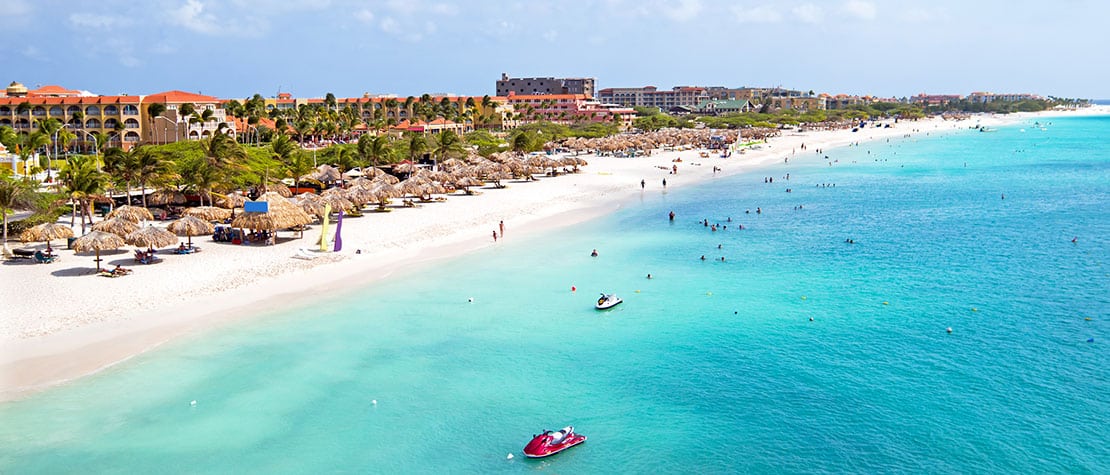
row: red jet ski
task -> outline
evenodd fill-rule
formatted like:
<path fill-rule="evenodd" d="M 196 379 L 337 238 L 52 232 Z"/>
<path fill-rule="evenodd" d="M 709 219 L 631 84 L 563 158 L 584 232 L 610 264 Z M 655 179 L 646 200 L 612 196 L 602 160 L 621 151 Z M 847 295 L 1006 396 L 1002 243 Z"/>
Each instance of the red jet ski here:
<path fill-rule="evenodd" d="M 536 436 L 524 447 L 523 452 L 527 457 L 534 458 L 541 458 L 556 454 L 569 448 L 584 443 L 587 437 L 573 432 L 573 426 L 568 426 L 558 431 L 546 431 Z"/>

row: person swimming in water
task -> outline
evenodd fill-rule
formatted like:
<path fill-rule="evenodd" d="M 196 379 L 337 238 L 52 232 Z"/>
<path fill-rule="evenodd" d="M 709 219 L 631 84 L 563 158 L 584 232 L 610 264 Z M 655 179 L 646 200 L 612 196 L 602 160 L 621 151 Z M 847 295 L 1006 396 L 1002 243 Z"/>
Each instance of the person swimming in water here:
<path fill-rule="evenodd" d="M 595 249 L 593 249 L 590 255 L 592 256 L 590 257 L 596 257 L 599 255 L 597 250 Z"/>

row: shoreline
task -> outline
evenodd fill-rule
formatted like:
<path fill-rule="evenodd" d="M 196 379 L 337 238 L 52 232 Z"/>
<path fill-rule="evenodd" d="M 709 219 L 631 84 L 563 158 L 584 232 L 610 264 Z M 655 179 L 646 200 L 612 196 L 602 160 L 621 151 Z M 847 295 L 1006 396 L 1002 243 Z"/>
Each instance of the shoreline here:
<path fill-rule="evenodd" d="M 713 178 L 768 169 L 804 141 L 808 148 L 826 149 L 883 139 L 964 130 L 974 124 L 1003 125 L 1033 118 L 1107 114 L 1108 107 L 1091 114 L 1071 111 L 972 117 L 956 122 L 935 118 L 900 123 L 888 129 L 792 132 L 773 138 L 763 149 L 721 160 L 715 153 L 708 158 L 683 159 L 678 176 L 656 168 L 679 156 L 697 156 L 698 151 L 656 152 L 650 157 L 625 158 L 585 156 L 589 163 L 579 174 L 539 178 L 539 182 L 509 182 L 509 189 L 484 189 L 481 196 L 450 195 L 448 202 L 424 204 L 421 210 L 398 209 L 389 213 L 367 212 L 365 217 L 344 219 L 345 250 L 310 261 L 291 259 L 293 252 L 313 242 L 316 229 L 306 232 L 305 238 L 268 247 L 222 245 L 200 239 L 204 252 L 190 256 L 166 255 L 163 264 L 135 266 L 136 274 L 122 279 L 93 279 L 86 272 L 93 257 L 65 252 L 59 263 L 47 265 L 15 265 L 5 271 L 20 278 L 21 285 L 2 286 L 0 297 L 12 307 L 0 334 L 0 402 L 22 399 L 37 392 L 96 373 L 180 338 L 218 330 L 221 326 L 261 318 L 286 308 L 308 305 L 322 292 L 347 293 L 377 281 L 403 276 L 438 262 L 495 245 L 488 234 L 502 218 L 507 221 L 509 239 L 523 239 L 611 214 L 640 193 L 660 193 L 659 180 L 666 177 L 669 189 L 695 186 Z M 128 259 L 128 252 L 107 254 L 107 260 Z M 641 178 L 653 184 L 644 192 L 638 187 Z M 713 166 L 723 169 L 719 174 L 710 173 Z"/>

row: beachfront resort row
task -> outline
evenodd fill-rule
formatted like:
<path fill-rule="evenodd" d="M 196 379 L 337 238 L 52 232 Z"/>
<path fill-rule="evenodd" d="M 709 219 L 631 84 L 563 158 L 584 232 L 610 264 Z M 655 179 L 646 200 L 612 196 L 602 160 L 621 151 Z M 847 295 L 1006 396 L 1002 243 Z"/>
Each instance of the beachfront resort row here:
<path fill-rule="evenodd" d="M 406 160 L 390 166 L 345 168 L 324 163 L 286 182 L 275 179 L 237 190 L 232 183 L 216 183 L 202 191 L 168 182 L 155 189 L 109 188 L 103 179 L 81 184 L 83 174 L 96 174 L 89 163 L 84 171 L 63 166 L 52 185 L 37 191 L 31 182 L 8 176 L 3 180 L 18 201 L 31 204 L 33 196 L 59 192 L 64 201 L 58 201 L 44 214 L 46 221 L 30 226 L 21 226 L 17 236 L 24 245 L 15 249 L 3 248 L 5 258 L 29 263 L 54 264 L 63 253 L 54 247 L 54 241 L 66 240 L 66 249 L 89 254 L 96 267 L 88 273 L 108 277 L 120 277 L 130 273 L 117 259 L 114 267 L 101 265 L 101 252 L 113 252 L 128 245 L 135 246 L 132 265 L 155 264 L 168 255 L 193 255 L 203 248 L 193 242 L 194 237 L 210 237 L 214 245 L 269 245 L 297 241 L 296 258 L 313 259 L 321 251 L 341 251 L 342 238 L 338 229 L 329 230 L 327 223 L 372 214 L 423 206 L 447 200 L 451 196 L 473 196 L 506 187 L 580 172 L 590 156 L 651 154 L 654 149 L 690 150 L 701 149 L 700 156 L 713 152 L 727 154 L 741 136 L 740 132 L 690 129 L 588 139 L 571 138 L 549 146 L 553 153 L 496 152 L 487 157 L 460 148 L 458 156 L 423 164 Z M 770 131 L 748 132 L 763 137 Z"/>

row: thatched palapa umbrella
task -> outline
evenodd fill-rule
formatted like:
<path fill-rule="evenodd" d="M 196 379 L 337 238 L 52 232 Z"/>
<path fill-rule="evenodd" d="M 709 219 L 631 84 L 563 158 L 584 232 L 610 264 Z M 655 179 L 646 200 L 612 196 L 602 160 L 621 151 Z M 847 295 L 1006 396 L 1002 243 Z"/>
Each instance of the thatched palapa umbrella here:
<path fill-rule="evenodd" d="M 258 187 L 258 192 L 263 194 L 276 193 L 281 197 L 288 198 L 293 196 L 292 190 L 286 185 L 280 182 L 272 182 L 263 184 Z"/>
<path fill-rule="evenodd" d="M 95 251 L 96 255 L 97 270 L 99 273 L 101 259 L 99 253 L 103 250 L 112 250 L 117 249 L 125 245 L 125 240 L 116 234 L 94 230 L 85 235 L 80 237 L 74 241 L 73 247 L 76 252 L 80 252 Z"/>
<path fill-rule="evenodd" d="M 178 235 L 186 235 L 188 239 L 188 245 L 191 249 L 191 237 L 194 235 L 202 235 L 211 234 L 215 228 L 209 221 L 196 217 L 187 215 L 172 222 L 167 226 L 167 230 Z"/>
<path fill-rule="evenodd" d="M 148 209 L 141 207 L 128 205 L 124 205 L 115 209 L 105 217 L 109 219 L 120 217 L 136 223 L 145 220 L 153 220 L 153 216 Z"/>
<path fill-rule="evenodd" d="M 351 200 L 347 197 L 347 191 L 340 188 L 330 188 L 319 195 L 320 201 L 323 203 L 330 204 L 334 211 L 344 210 L 352 208 L 354 205 Z"/>
<path fill-rule="evenodd" d="M 92 229 L 96 231 L 108 232 L 120 236 L 125 236 L 139 229 L 139 225 L 137 221 L 133 221 L 121 216 L 116 216 L 97 223 L 93 224 Z"/>
<path fill-rule="evenodd" d="M 177 243 L 177 239 L 176 235 L 164 229 L 150 225 L 126 235 L 125 240 L 127 243 L 138 247 L 148 247 L 148 251 L 153 251 L 153 247 L 165 247 Z"/>
<path fill-rule="evenodd" d="M 296 206 L 290 201 L 274 192 L 269 192 L 260 197 L 258 201 L 265 201 L 269 203 L 269 210 L 265 212 L 244 212 L 237 216 L 231 223 L 235 228 L 273 231 L 290 228 L 310 223 L 314 220 L 302 209 Z"/>
<path fill-rule="evenodd" d="M 186 202 L 186 198 L 184 194 L 179 191 L 173 190 L 157 190 L 148 197 L 148 203 L 154 205 L 177 204 L 182 204 Z"/>
<path fill-rule="evenodd" d="M 47 252 L 51 251 L 50 240 L 73 237 L 74 233 L 71 227 L 55 223 L 41 223 L 25 230 L 21 234 L 19 239 L 23 242 L 33 242 L 43 241 L 47 243 Z"/>
<path fill-rule="evenodd" d="M 317 167 L 316 171 L 308 175 L 311 178 L 320 182 L 327 183 L 331 183 L 341 179 L 342 175 L 338 169 L 326 164 L 322 164 Z"/>
<path fill-rule="evenodd" d="M 231 217 L 232 212 L 231 210 L 212 206 L 201 206 L 197 207 L 188 208 L 183 212 L 184 216 L 189 216 L 208 221 L 222 221 Z"/>
<path fill-rule="evenodd" d="M 221 196 L 216 200 L 216 204 L 221 207 L 228 209 L 241 208 L 246 200 L 242 195 L 235 193 L 226 195 Z"/>

